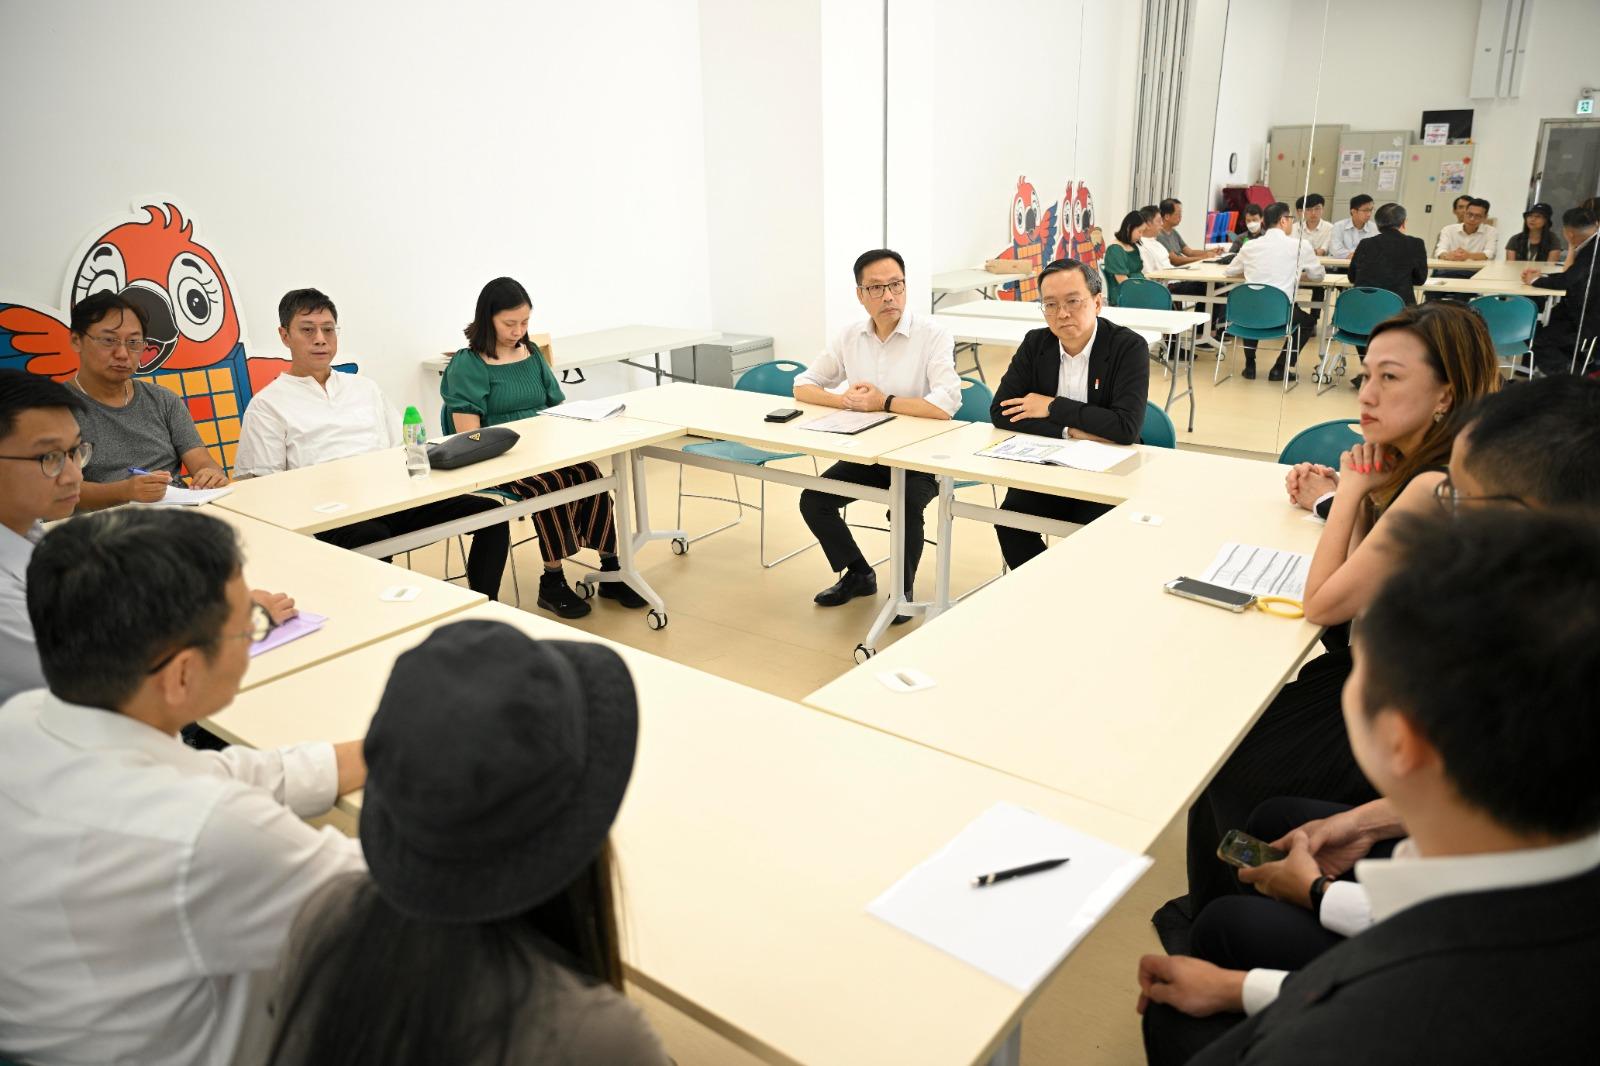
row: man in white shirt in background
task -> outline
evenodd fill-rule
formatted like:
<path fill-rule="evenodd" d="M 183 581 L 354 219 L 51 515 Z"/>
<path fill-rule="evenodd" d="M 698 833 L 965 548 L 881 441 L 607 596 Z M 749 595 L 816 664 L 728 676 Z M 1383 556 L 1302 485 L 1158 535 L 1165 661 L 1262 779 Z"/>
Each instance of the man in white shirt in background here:
<path fill-rule="evenodd" d="M 1363 240 L 1377 235 L 1378 231 L 1373 219 L 1375 201 L 1373 197 L 1363 193 L 1352 197 L 1349 205 L 1350 217 L 1333 225 L 1326 253 L 1329 257 L 1348 260 L 1352 256 L 1357 245 Z"/>
<path fill-rule="evenodd" d="M 1333 225 L 1324 219 L 1325 199 L 1320 193 L 1312 193 L 1298 197 L 1295 204 L 1299 218 L 1290 234 L 1297 239 L 1304 239 L 1310 244 L 1317 255 L 1326 255 L 1334 230 Z"/>
<path fill-rule="evenodd" d="M 401 445 L 400 417 L 371 379 L 333 370 L 338 348 L 337 310 L 331 299 L 314 287 L 287 292 L 278 305 L 280 339 L 291 354 L 290 367 L 252 398 L 244 413 L 234 468 L 234 478 L 257 477 Z M 318 539 L 341 547 L 354 548 L 503 506 L 500 500 L 468 493 L 318 533 Z M 509 528 L 503 522 L 474 531 L 466 568 L 470 588 L 497 600 L 509 549 Z"/>
<path fill-rule="evenodd" d="M 28 597 L 42 672 L 50 688 L 22 692 L 0 708 L 0 960 L 0 1054 L 35 1065 L 132 1062 L 227 1065 L 252 1048 L 259 1054 L 267 1020 L 258 974 L 274 968 L 299 906 L 330 878 L 365 868 L 358 842 L 331 828 L 313 829 L 300 819 L 327 812 L 337 796 L 364 785 L 361 742 L 305 744 L 285 749 L 196 751 L 177 739 L 180 729 L 224 709 L 238 693 L 252 643 L 271 628 L 265 608 L 253 602 L 241 574 L 241 551 L 232 527 L 195 509 L 123 507 L 66 522 L 45 534 L 30 560 Z"/>
<path fill-rule="evenodd" d="M 1369 902 L 1372 925 L 1295 972 L 1225 969 L 1188 956 L 1145 956 L 1138 965 L 1146 1048 L 1152 1066 L 1181 1062 L 1202 1066 L 1249 1062 L 1577 1062 L 1592 1059 L 1593 958 L 1600 949 L 1600 779 L 1592 772 L 1600 753 L 1600 659 L 1592 653 L 1600 636 L 1600 531 L 1583 511 L 1540 511 L 1501 506 L 1464 507 L 1460 496 L 1454 512 L 1412 522 L 1400 532 L 1394 570 L 1352 634 L 1356 665 L 1342 697 L 1344 716 L 1357 762 L 1410 833 L 1390 859 L 1362 859 L 1354 865 Z M 1520 633 L 1525 653 L 1513 669 L 1482 653 L 1476 635 L 1487 628 Z M 1322 905 L 1329 877 L 1313 880 L 1306 901 L 1314 912 Z"/>
<path fill-rule="evenodd" d="M 928 317 L 912 313 L 907 307 L 903 257 L 888 248 L 864 252 L 853 264 L 857 298 L 870 317 L 844 328 L 811 366 L 794 380 L 794 398 L 799 401 L 863 412 L 883 411 L 912 417 L 950 419 L 961 406 L 961 382 L 955 370 L 952 334 Z M 848 529 L 842 511 L 852 498 L 808 489 L 802 493 L 799 507 L 805 522 L 822 547 L 831 569 L 840 575 L 835 584 L 815 595 L 814 602 L 823 607 L 839 606 L 857 597 L 876 595 L 876 577 Z M 923 512 L 937 493 L 935 478 L 921 472 L 906 472 L 905 593 L 909 599 L 923 546 Z M 840 461 L 822 473 L 827 478 L 879 488 L 890 487 L 889 467 Z M 896 625 L 910 618 L 901 614 Z"/>
<path fill-rule="evenodd" d="M 1499 258 L 1501 246 L 1497 230 L 1486 223 L 1490 207 L 1489 201 L 1479 198 L 1471 198 L 1466 205 L 1462 222 L 1443 227 L 1438 235 L 1434 258 L 1466 262 L 1480 262 Z"/>
<path fill-rule="evenodd" d="M 1228 276 L 1243 276 L 1247 283 L 1270 285 L 1285 293 L 1292 311 L 1296 356 L 1315 325 L 1315 319 L 1296 305 L 1296 291 L 1302 277 L 1312 281 L 1323 281 L 1326 272 L 1309 243 L 1292 237 L 1293 219 L 1287 203 L 1275 202 L 1263 210 L 1263 236 L 1244 244 L 1236 256 L 1224 269 Z M 1248 379 L 1256 378 L 1255 359 L 1256 341 L 1244 339 L 1245 365 L 1241 375 Z M 1286 370 L 1282 353 L 1269 373 L 1269 380 L 1282 381 Z M 1292 367 L 1286 368 L 1291 380 L 1295 372 Z"/>

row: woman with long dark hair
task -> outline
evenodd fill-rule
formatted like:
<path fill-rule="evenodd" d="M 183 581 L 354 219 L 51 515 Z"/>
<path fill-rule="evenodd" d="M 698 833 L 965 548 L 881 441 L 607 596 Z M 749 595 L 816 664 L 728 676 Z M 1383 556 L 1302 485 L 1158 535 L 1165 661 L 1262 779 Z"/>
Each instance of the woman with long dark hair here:
<path fill-rule="evenodd" d="M 485 285 L 479 295 L 472 321 L 464 330 L 468 344 L 453 355 L 440 382 L 447 432 L 465 431 L 530 417 L 566 400 L 548 360 L 527 333 L 533 306 L 525 288 L 513 278 L 499 277 Z M 564 618 L 584 617 L 592 609 L 566 583 L 562 561 L 584 546 L 599 551 L 602 572 L 618 570 L 612 496 L 602 493 L 532 514 L 544 567 L 536 603 Z M 526 499 L 598 480 L 602 475 L 596 463 L 586 462 L 519 479 L 502 487 Z M 598 595 L 634 609 L 646 606 L 646 601 L 624 582 L 610 580 L 601 584 Z"/>
<path fill-rule="evenodd" d="M 1126 214 L 1114 236 L 1114 242 L 1107 251 L 1103 264 L 1107 302 L 1116 307 L 1120 285 L 1129 280 L 1144 280 L 1143 265 L 1138 243 L 1146 231 L 1144 219 L 1140 212 L 1133 211 Z"/>
<path fill-rule="evenodd" d="M 285 951 L 273 1005 L 278 1023 L 269 1061 L 275 1066 L 390 1066 L 570 1064 L 665 1066 L 670 1060 L 645 1018 L 624 996 L 609 832 L 631 775 L 637 736 L 636 696 L 626 667 L 611 649 L 590 642 L 536 641 L 502 623 L 475 621 L 444 626 L 398 659 L 364 745 L 369 770 L 359 833 L 370 871 L 333 881 L 304 905 Z"/>
<path fill-rule="evenodd" d="M 1164 941 L 1214 897 L 1239 890 L 1233 874 L 1214 854 L 1223 832 L 1242 827 L 1255 805 L 1277 796 L 1298 796 L 1359 805 L 1376 796 L 1351 756 L 1339 696 L 1352 667 L 1346 625 L 1367 605 L 1387 574 L 1391 515 L 1436 513 L 1435 489 L 1444 475 L 1464 410 L 1501 386 L 1497 353 L 1482 318 L 1462 305 L 1439 300 L 1406 308 L 1374 328 L 1364 360 L 1366 379 L 1359 394 L 1363 441 L 1343 454 L 1338 471 L 1303 463 L 1288 473 L 1290 500 L 1309 510 L 1326 491 L 1335 493 L 1327 521 L 1310 563 L 1303 599 L 1307 619 L 1328 627 L 1327 653 L 1307 663 L 1296 679 L 1283 688 L 1190 809 L 1188 824 L 1189 897 L 1169 903 L 1155 917 Z"/>

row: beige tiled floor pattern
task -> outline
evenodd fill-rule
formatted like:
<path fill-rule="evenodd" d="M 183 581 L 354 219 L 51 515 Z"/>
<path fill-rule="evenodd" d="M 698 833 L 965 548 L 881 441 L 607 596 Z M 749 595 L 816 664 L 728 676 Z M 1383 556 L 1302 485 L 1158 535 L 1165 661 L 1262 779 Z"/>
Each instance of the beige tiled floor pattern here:
<path fill-rule="evenodd" d="M 603 601 L 573 627 L 624 642 L 774 694 L 797 700 L 852 667 L 852 649 L 864 634 L 876 605 L 864 599 L 829 611 L 813 606 L 811 595 L 833 581 L 818 548 L 769 570 L 757 563 L 757 512 L 747 509 L 743 524 L 694 545 L 685 557 L 671 555 L 665 542 L 652 543 L 641 555 L 641 570 L 669 605 L 670 625 L 659 633 L 647 630 L 642 615 Z M 1144 1061 L 1135 1012 L 1135 963 L 1139 954 L 1159 948 L 1147 918 L 1160 903 L 1183 890 L 1183 828 L 1181 818 L 1166 830 L 1153 850 L 1156 865 L 1074 953 L 1025 1019 L 1023 1061 L 1027 1066 L 1135 1064 Z M 1213 389 L 1208 359 L 1196 367 L 1199 384 L 1196 432 L 1182 433 L 1187 407 L 1174 405 L 1182 444 L 1272 456 L 1296 429 L 1327 419 L 1354 416 L 1354 391 L 1343 385 L 1317 399 L 1308 379 L 1284 399 L 1280 386 L 1237 379 Z M 755 1061 L 748 1053 L 663 1004 L 639 995 L 680 1066 L 742 1066 Z M 958 521 L 952 588 L 967 589 L 997 573 L 1001 561 L 991 528 Z M 796 490 L 768 485 L 768 552 L 779 554 L 810 540 L 796 508 Z M 677 470 L 668 464 L 651 462 L 647 474 L 654 525 L 665 528 L 673 521 Z M 532 610 L 540 565 L 535 543 L 514 550 L 524 607 Z M 692 533 L 731 519 L 732 505 L 688 500 L 683 519 Z M 685 475 L 689 491 L 726 495 L 732 486 L 728 476 L 690 468 Z M 857 538 L 872 559 L 887 554 L 886 534 L 861 530 Z M 882 512 L 859 502 L 849 508 L 852 522 L 882 525 Z M 988 381 L 997 383 L 1009 352 L 984 350 Z M 435 548 L 413 555 L 417 568 L 438 574 L 442 554 Z M 1159 368 L 1153 369 L 1152 398 L 1164 401 L 1166 385 Z M 931 567 L 925 565 L 917 586 L 924 596 L 931 590 Z M 1041 617 L 1072 624 L 1041 601 Z M 755 499 L 757 484 L 741 479 L 743 498 Z M 987 503 L 988 490 L 976 487 L 964 494 Z M 528 536 L 527 522 L 518 522 L 513 537 Z M 890 630 L 887 643 L 916 626 Z M 502 597 L 513 599 L 509 574 Z M 809 470 L 808 460 L 788 464 Z M 569 578 L 580 569 L 569 563 Z"/>

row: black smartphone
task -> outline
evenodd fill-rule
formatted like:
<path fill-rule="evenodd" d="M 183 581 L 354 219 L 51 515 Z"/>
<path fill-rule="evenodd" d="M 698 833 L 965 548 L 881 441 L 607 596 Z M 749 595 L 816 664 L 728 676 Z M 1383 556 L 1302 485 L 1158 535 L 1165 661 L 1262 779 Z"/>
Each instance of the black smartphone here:
<path fill-rule="evenodd" d="M 801 409 L 787 408 L 780 408 L 768 413 L 763 420 L 770 423 L 782 423 L 790 421 L 798 417 L 803 413 Z"/>
<path fill-rule="evenodd" d="M 1288 854 L 1238 830 L 1231 830 L 1222 838 L 1217 851 L 1218 858 L 1238 868 L 1249 868 L 1284 859 Z"/>
<path fill-rule="evenodd" d="M 1181 577 L 1163 585 L 1165 590 L 1171 594 L 1219 607 L 1238 613 L 1254 604 L 1256 596 L 1186 577 Z"/>

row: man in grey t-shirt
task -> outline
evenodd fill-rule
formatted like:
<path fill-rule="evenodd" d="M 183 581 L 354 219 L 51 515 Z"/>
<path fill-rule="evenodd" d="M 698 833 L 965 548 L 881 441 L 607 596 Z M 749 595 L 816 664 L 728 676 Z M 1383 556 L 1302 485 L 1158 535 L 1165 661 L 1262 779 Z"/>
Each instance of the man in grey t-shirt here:
<path fill-rule="evenodd" d="M 164 387 L 134 377 L 145 348 L 144 319 L 138 308 L 115 293 L 96 293 L 72 308 L 70 342 L 79 359 L 80 369 L 72 383 L 86 400 L 79 416 L 84 438 L 93 444 L 93 455 L 84 472 L 80 509 L 90 510 L 128 502 L 154 502 L 162 498 L 168 485 L 186 468 L 192 488 L 215 488 L 228 484 L 228 477 L 202 442 L 182 399 Z"/>
<path fill-rule="evenodd" d="M 1173 265 L 1177 267 L 1212 258 L 1222 253 L 1220 249 L 1212 250 L 1187 246 L 1177 231 L 1177 226 L 1181 223 L 1183 215 L 1181 202 L 1173 198 L 1161 200 L 1159 206 L 1162 222 L 1162 230 L 1154 238 L 1167 249 Z"/>

